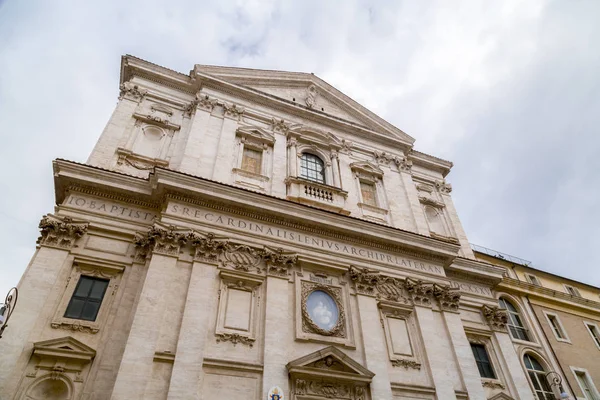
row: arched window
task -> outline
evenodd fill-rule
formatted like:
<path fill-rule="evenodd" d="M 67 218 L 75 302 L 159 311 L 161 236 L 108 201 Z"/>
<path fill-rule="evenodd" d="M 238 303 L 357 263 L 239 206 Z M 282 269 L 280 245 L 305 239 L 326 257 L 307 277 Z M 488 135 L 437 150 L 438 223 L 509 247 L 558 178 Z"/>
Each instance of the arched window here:
<path fill-rule="evenodd" d="M 524 354 L 524 362 L 528 376 L 534 389 L 537 399 L 542 400 L 554 400 L 555 397 L 549 384 L 546 378 L 546 372 L 540 362 L 535 357 L 530 354 Z"/>
<path fill-rule="evenodd" d="M 508 324 L 509 329 L 512 337 L 515 339 L 530 341 L 527 330 L 524 326 L 520 315 L 518 311 L 513 304 L 504 298 L 500 298 L 499 301 L 500 308 L 504 309 L 507 311 L 509 319 Z"/>
<path fill-rule="evenodd" d="M 325 184 L 324 164 L 322 160 L 317 156 L 309 153 L 303 153 L 301 158 L 300 173 L 300 177 L 316 182 Z"/>

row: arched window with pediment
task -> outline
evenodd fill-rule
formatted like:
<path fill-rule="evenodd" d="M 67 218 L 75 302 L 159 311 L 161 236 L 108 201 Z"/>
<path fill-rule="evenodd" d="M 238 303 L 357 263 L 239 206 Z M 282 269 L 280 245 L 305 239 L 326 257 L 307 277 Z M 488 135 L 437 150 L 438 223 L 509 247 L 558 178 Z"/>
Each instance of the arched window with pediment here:
<path fill-rule="evenodd" d="M 311 181 L 324 184 L 326 183 L 325 174 L 325 164 L 321 158 L 313 154 L 308 152 L 304 152 L 301 157 L 300 168 L 300 177 Z"/>
<path fill-rule="evenodd" d="M 537 358 L 533 354 L 527 353 L 523 356 L 523 360 L 527 374 L 537 399 L 540 400 L 554 400 L 555 398 L 554 394 L 546 377 L 547 372 Z"/>
<path fill-rule="evenodd" d="M 509 318 L 508 325 L 511 336 L 515 339 L 527 341 L 531 341 L 528 331 L 524 325 L 522 317 L 519 312 L 517 308 L 508 300 L 504 298 L 500 298 L 499 301 L 500 308 L 506 310 Z"/>

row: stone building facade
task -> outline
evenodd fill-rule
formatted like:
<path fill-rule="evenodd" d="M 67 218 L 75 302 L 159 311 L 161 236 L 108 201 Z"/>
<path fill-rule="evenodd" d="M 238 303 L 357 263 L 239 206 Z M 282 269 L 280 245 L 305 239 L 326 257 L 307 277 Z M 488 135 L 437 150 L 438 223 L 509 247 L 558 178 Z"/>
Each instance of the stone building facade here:
<path fill-rule="evenodd" d="M 19 285 L 20 302 L 0 343 L 0 399 L 283 399 L 303 400 L 440 399 L 535 399 L 532 389 L 507 329 L 507 313 L 499 308 L 494 288 L 502 282 L 504 267 L 476 260 L 452 202 L 452 187 L 445 179 L 453 164 L 413 149 L 415 140 L 312 74 L 195 65 L 187 75 L 129 56 L 122 59 L 119 103 L 86 164 L 57 159 L 53 164 L 57 207 L 40 221 L 41 234 L 33 257 Z"/>
<path fill-rule="evenodd" d="M 504 304 L 509 304 L 517 312 L 512 315 L 521 317 L 508 322 L 513 342 L 517 351 L 521 355 L 523 369 L 527 370 L 524 358 L 529 354 L 536 357 L 545 371 L 560 371 L 567 381 L 562 382 L 564 389 L 574 394 L 574 398 L 585 400 L 600 400 L 600 288 L 572 280 L 533 268 L 530 262 L 496 252 L 474 246 L 474 253 L 478 259 L 506 268 L 506 272 L 502 282 L 495 287 L 496 296 Z"/>

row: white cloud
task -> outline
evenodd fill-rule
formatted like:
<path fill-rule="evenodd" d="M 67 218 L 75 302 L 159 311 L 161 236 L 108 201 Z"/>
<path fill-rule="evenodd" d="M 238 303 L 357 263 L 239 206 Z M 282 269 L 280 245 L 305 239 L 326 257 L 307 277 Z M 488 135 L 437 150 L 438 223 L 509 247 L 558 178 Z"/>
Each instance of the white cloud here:
<path fill-rule="evenodd" d="M 600 285 L 599 256 L 586 250 L 598 242 L 598 144 L 594 131 L 599 122 L 600 49 L 595 45 L 600 37 L 600 29 L 594 17 L 600 10 L 600 3 L 591 0 L 565 3 L 543 1 L 461 2 L 343 1 L 207 1 L 53 2 L 12 0 L 0 5 L 0 119 L 2 126 L 1 214 L 7 226 L 0 235 L 3 256 L 0 295 L 17 282 L 34 250 L 37 223 L 42 214 L 53 211 L 51 160 L 57 157 L 85 161 L 117 102 L 120 55 L 128 53 L 185 73 L 196 63 L 314 72 L 417 139 L 416 148 L 455 161 L 456 167 L 449 177 L 455 189 L 453 194 L 469 238 L 478 243 L 533 260 L 537 266 Z"/>

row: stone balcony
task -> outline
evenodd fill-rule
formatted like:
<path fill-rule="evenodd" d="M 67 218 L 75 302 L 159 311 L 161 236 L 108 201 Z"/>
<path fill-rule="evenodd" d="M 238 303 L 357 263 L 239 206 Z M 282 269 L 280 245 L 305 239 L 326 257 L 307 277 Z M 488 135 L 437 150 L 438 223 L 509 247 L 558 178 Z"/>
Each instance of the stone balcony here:
<path fill-rule="evenodd" d="M 287 199 L 346 215 L 350 214 L 349 210 L 345 210 L 346 199 L 348 194 L 347 192 L 339 188 L 315 182 L 301 178 L 293 177 L 289 177 L 285 180 L 287 191 Z"/>

